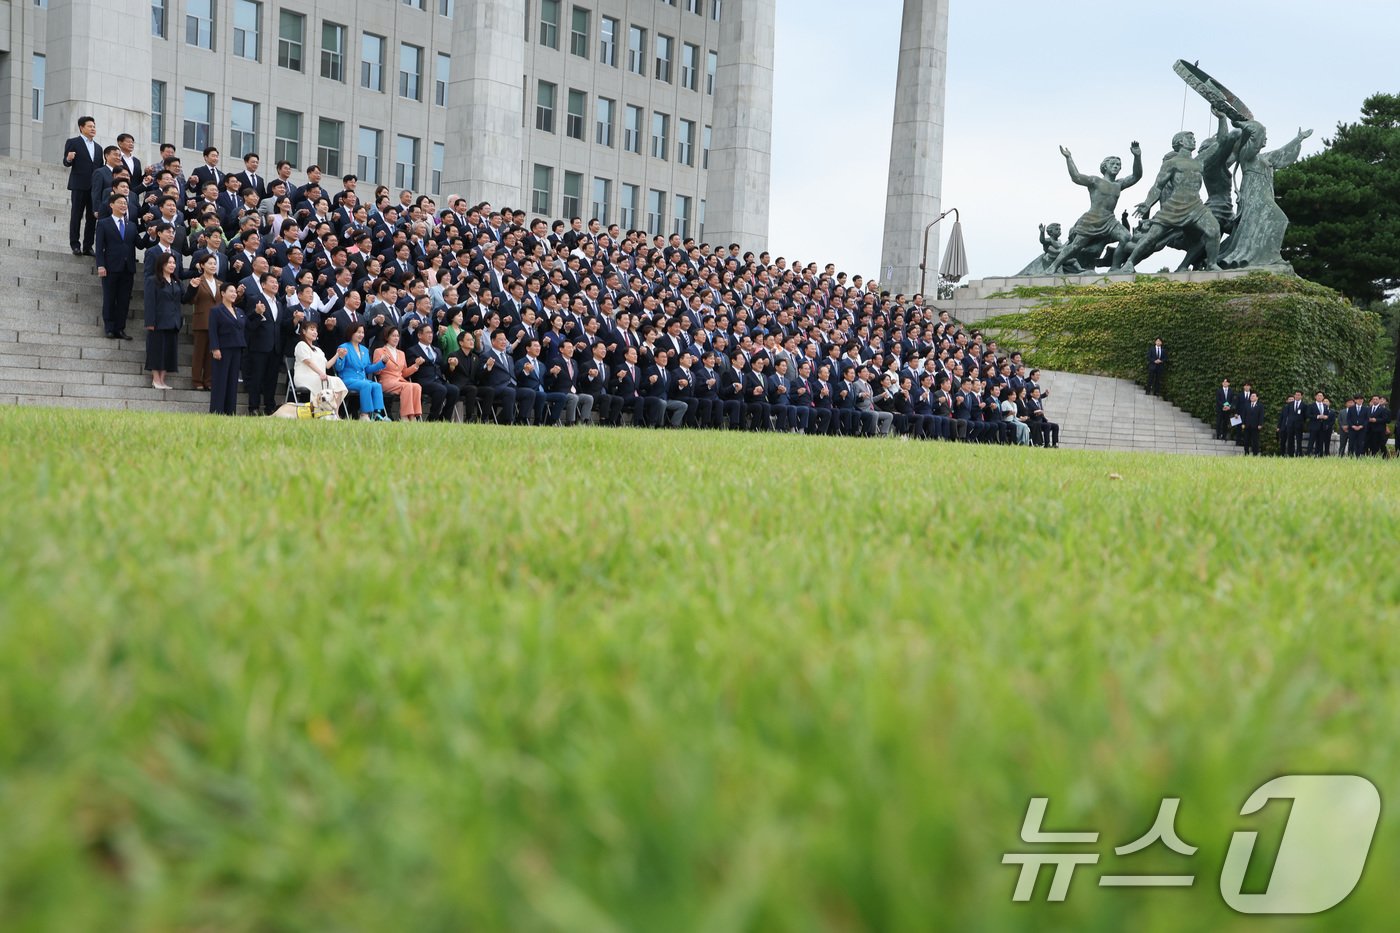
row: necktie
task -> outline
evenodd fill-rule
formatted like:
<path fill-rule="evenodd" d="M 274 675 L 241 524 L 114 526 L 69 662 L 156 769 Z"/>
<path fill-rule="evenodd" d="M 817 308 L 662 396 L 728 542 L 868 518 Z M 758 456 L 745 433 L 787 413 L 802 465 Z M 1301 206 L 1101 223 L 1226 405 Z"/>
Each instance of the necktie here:
<path fill-rule="evenodd" d="M 118 219 L 117 223 L 119 232 L 119 239 L 124 239 L 124 222 L 122 219 Z"/>

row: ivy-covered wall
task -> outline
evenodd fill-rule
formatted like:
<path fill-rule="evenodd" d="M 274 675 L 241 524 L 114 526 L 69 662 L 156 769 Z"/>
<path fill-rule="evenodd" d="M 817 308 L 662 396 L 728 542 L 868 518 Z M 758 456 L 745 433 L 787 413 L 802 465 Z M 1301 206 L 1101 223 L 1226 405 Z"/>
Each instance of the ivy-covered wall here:
<path fill-rule="evenodd" d="M 1226 376 L 1235 388 L 1249 381 L 1270 413 L 1262 434 L 1265 445 L 1277 445 L 1272 429 L 1285 398 L 1299 388 L 1309 400 L 1321 388 L 1340 410 L 1348 393 L 1381 391 L 1389 382 L 1380 315 L 1356 308 L 1331 289 L 1298 278 L 1262 273 L 1195 284 L 1148 276 L 1100 285 L 1022 288 L 1014 291 L 1016 298 L 1041 300 L 1029 311 L 989 319 L 980 325 L 983 332 L 1022 349 L 1028 361 L 1040 368 L 1131 379 L 1145 385 L 1147 352 L 1155 337 L 1162 337 L 1170 358 L 1163 382 L 1164 398 L 1213 425 L 1215 390 Z"/>

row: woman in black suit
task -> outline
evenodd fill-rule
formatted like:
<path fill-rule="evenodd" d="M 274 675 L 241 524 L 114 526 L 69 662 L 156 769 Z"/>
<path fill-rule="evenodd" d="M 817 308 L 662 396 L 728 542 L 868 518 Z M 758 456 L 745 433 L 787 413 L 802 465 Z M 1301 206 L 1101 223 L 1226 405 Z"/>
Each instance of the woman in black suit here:
<path fill-rule="evenodd" d="M 171 389 L 166 380 L 167 374 L 177 372 L 177 339 L 182 320 L 182 307 L 183 291 L 181 287 L 176 256 L 172 253 L 166 255 L 156 270 L 156 274 L 145 279 L 144 287 L 145 327 L 147 333 L 146 368 L 152 372 L 152 388 Z"/>
<path fill-rule="evenodd" d="M 237 305 L 238 287 L 232 284 L 224 284 L 220 292 L 221 302 L 210 310 L 209 343 L 213 361 L 213 375 L 210 406 L 210 413 L 236 415 L 238 382 L 246 340 L 246 315 Z"/>

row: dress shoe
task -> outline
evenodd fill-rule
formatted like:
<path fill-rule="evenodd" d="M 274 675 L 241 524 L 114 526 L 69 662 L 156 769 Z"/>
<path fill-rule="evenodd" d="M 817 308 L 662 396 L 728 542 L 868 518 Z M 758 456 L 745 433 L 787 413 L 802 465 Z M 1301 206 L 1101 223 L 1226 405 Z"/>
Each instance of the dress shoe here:
<path fill-rule="evenodd" d="M 116 337 L 123 340 L 130 341 L 134 339 L 124 331 L 121 331 L 116 334 Z"/>
<path fill-rule="evenodd" d="M 84 248 L 81 254 L 84 256 L 93 257 L 95 256 L 95 252 L 93 248 Z"/>
<path fill-rule="evenodd" d="M 83 251 L 76 247 L 72 247 L 71 251 L 74 256 L 79 256 L 83 255 Z"/>
<path fill-rule="evenodd" d="M 117 333 L 109 332 L 105 332 L 103 336 L 107 339 L 119 339 L 119 335 Z"/>

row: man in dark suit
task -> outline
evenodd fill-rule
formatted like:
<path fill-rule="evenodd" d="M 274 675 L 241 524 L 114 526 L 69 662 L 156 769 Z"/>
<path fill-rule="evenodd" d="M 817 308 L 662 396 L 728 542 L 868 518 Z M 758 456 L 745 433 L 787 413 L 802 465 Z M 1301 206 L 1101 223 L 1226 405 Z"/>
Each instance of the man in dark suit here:
<path fill-rule="evenodd" d="M 203 190 L 204 186 L 212 183 L 218 190 L 222 190 L 224 186 L 223 180 L 226 174 L 218 168 L 220 157 L 219 149 L 210 145 L 203 150 L 204 163 L 192 171 L 187 186 L 192 195 Z"/>
<path fill-rule="evenodd" d="M 240 188 L 251 188 L 257 194 L 260 199 L 266 196 L 267 192 L 266 185 L 266 179 L 258 173 L 260 160 L 257 153 L 248 153 L 243 156 L 244 171 L 236 173 L 240 183 Z"/>
<path fill-rule="evenodd" d="M 115 183 L 114 171 L 121 166 L 119 149 L 115 146 L 108 146 L 103 149 L 102 164 L 93 171 L 90 185 L 92 208 L 100 220 L 109 204 L 108 200 Z"/>
<path fill-rule="evenodd" d="M 581 363 L 579 391 L 593 399 L 593 409 L 599 413 L 600 424 L 610 426 L 621 426 L 622 398 L 609 392 L 611 372 L 606 362 L 607 347 L 601 342 L 597 342 L 592 346 L 589 358 Z"/>
<path fill-rule="evenodd" d="M 446 373 L 449 381 L 458 389 L 460 401 L 464 409 L 464 421 L 470 421 L 476 419 L 479 409 L 479 404 L 484 394 L 491 391 L 477 384 L 479 360 L 475 350 L 475 339 L 469 330 L 461 330 L 457 336 L 457 349 L 446 358 Z"/>
<path fill-rule="evenodd" d="M 696 403 L 695 417 L 697 425 L 702 428 L 718 427 L 723 417 L 723 406 L 719 397 L 719 379 L 713 368 L 715 356 L 713 350 L 705 350 L 692 368 L 693 397 Z"/>
<path fill-rule="evenodd" d="M 295 339 L 292 318 L 279 299 L 277 277 L 264 268 L 251 287 L 245 287 L 242 299 L 243 308 L 247 317 L 243 378 L 248 397 L 248 415 L 271 414 L 279 407 L 275 397 L 278 377 L 287 343 Z"/>
<path fill-rule="evenodd" d="M 1027 405 L 1030 415 L 1029 426 L 1034 440 L 1037 432 L 1040 436 L 1040 447 L 1059 447 L 1059 424 L 1048 420 L 1046 416 L 1038 387 L 1031 390 Z"/>
<path fill-rule="evenodd" d="M 645 406 L 640 392 L 641 378 L 641 371 L 638 365 L 638 356 L 636 347 L 628 346 L 619 365 L 614 367 L 613 380 L 614 393 L 622 399 L 622 411 L 631 413 L 634 427 L 646 427 Z"/>
<path fill-rule="evenodd" d="M 102 281 L 103 297 L 102 313 L 105 335 L 110 339 L 132 340 L 125 331 L 136 268 L 136 227 L 128 218 L 128 201 L 126 197 L 114 194 L 108 198 L 112 213 L 99 223 L 94 237 L 97 272 Z"/>
<path fill-rule="evenodd" d="M 766 357 L 756 354 L 751 361 L 748 370 L 742 373 L 742 388 L 745 412 L 749 416 L 750 430 L 761 431 L 768 431 L 772 429 L 770 418 L 773 409 L 768 401 L 768 385 L 764 370 L 766 363 Z"/>
<path fill-rule="evenodd" d="M 1384 456 L 1387 444 L 1387 427 L 1391 416 L 1388 408 L 1378 395 L 1373 395 L 1364 413 L 1366 422 L 1365 441 L 1365 453 L 1369 456 Z"/>
<path fill-rule="evenodd" d="M 1227 439 L 1230 426 L 1230 419 L 1235 413 L 1235 397 L 1231 392 L 1229 379 L 1222 379 L 1221 386 L 1216 390 L 1215 403 L 1216 415 L 1215 436 L 1218 441 Z"/>
<path fill-rule="evenodd" d="M 1281 434 L 1281 447 L 1284 456 L 1299 457 L 1303 455 L 1303 438 L 1307 422 L 1302 392 L 1299 390 L 1294 392 L 1292 398 L 1285 402 L 1280 420 Z"/>
<path fill-rule="evenodd" d="M 1161 396 L 1161 382 L 1168 361 L 1166 351 L 1161 338 L 1156 338 L 1153 346 L 1147 353 L 1147 381 L 1146 390 L 1147 394 Z"/>
<path fill-rule="evenodd" d="M 593 400 L 591 396 L 580 392 L 581 367 L 574 357 L 574 344 L 566 340 L 559 345 L 556 356 L 546 363 L 544 379 L 547 398 L 551 407 L 556 414 L 562 409 L 564 425 L 569 426 L 588 422 L 592 414 Z"/>
<path fill-rule="evenodd" d="M 1322 457 L 1328 456 L 1335 413 L 1327 403 L 1323 392 L 1319 391 L 1315 393 L 1314 402 L 1306 406 L 1305 412 L 1308 428 L 1308 451 L 1311 455 Z"/>
<path fill-rule="evenodd" d="M 421 386 L 425 400 L 425 419 L 429 421 L 442 421 L 449 418 L 460 395 L 459 390 L 444 377 L 442 369 L 444 365 L 442 353 L 433 345 L 433 331 L 431 325 L 424 323 L 416 331 L 417 340 L 405 351 L 406 365 L 421 361 L 421 365 L 411 379 Z"/>
<path fill-rule="evenodd" d="M 1339 455 L 1348 453 L 1354 457 L 1362 456 L 1365 449 L 1365 433 L 1367 424 L 1365 412 L 1364 397 L 1358 393 L 1353 399 L 1349 399 L 1342 424 L 1342 440 Z"/>
<path fill-rule="evenodd" d="M 535 403 L 534 393 L 518 387 L 506 332 L 499 328 L 491 334 L 491 347 L 483 351 L 479 380 L 483 386 L 492 390 L 492 401 L 500 413 L 499 417 L 502 424 L 526 423 Z"/>
<path fill-rule="evenodd" d="M 1264 406 L 1259 402 L 1257 393 L 1251 393 L 1249 400 L 1245 405 L 1241 414 L 1242 420 L 1242 436 L 1244 443 L 1245 453 L 1260 456 L 1260 434 L 1264 418 Z"/>
<path fill-rule="evenodd" d="M 62 164 L 69 168 L 68 188 L 72 199 L 69 229 L 70 248 L 74 255 L 93 255 L 96 217 L 92 196 L 93 173 L 102 163 L 101 147 L 95 142 L 96 126 L 93 116 L 81 116 L 78 120 L 79 135 L 66 140 Z"/>
<path fill-rule="evenodd" d="M 128 133 L 122 133 L 117 136 L 117 144 L 120 154 L 120 164 L 125 167 L 132 181 L 133 190 L 136 190 L 143 175 L 141 160 L 134 155 L 134 137 Z"/>
<path fill-rule="evenodd" d="M 647 425 L 659 428 L 664 427 L 667 421 L 674 427 L 681 427 L 687 410 L 686 403 L 675 397 L 677 376 L 669 371 L 669 357 L 665 350 L 657 349 L 650 364 L 643 367 L 641 393 L 643 397 L 644 415 Z"/>
<path fill-rule="evenodd" d="M 542 425 L 546 423 L 558 424 L 563 411 L 555 411 L 551 416 L 549 399 L 544 387 L 544 363 L 539 357 L 541 344 L 538 338 L 530 337 L 523 342 L 524 353 L 515 363 L 515 374 L 516 384 L 522 389 L 532 393 L 534 400 L 533 410 L 535 425 Z"/>

